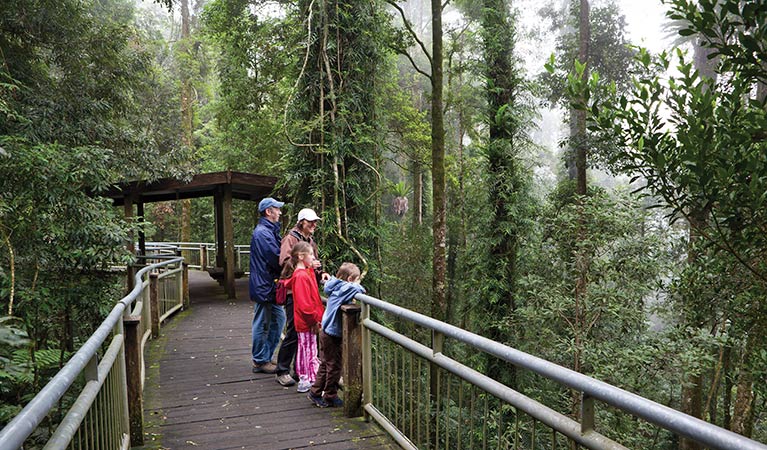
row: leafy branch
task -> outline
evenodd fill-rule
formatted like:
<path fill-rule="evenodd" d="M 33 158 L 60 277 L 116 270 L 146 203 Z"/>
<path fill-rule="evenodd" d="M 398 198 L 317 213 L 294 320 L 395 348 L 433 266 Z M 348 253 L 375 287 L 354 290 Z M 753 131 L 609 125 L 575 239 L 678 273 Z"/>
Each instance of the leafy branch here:
<path fill-rule="evenodd" d="M 403 23 L 410 36 L 418 45 L 429 62 L 431 68 L 432 62 L 433 64 L 432 57 L 424 43 L 418 36 L 409 20 L 406 17 L 404 10 L 393 0 L 386 0 L 386 2 L 398 11 L 403 21 Z M 431 75 L 420 68 L 406 49 L 395 47 L 394 50 L 398 53 L 405 56 L 410 62 L 415 71 L 425 76 L 426 78 L 431 79 Z"/>

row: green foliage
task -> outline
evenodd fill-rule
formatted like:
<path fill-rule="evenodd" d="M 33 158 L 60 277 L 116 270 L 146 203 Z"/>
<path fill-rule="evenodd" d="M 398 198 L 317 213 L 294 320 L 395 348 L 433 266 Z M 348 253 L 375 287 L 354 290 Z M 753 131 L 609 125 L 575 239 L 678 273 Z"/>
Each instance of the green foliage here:
<path fill-rule="evenodd" d="M 177 150 L 172 130 L 173 117 L 167 80 L 159 79 L 154 51 L 159 53 L 159 40 L 151 28 L 136 25 L 133 2 L 120 0 L 58 1 L 36 0 L 13 0 L 5 3 L 0 21 L 0 205 L 0 307 L 20 319 L 0 325 L 3 332 L 19 333 L 30 341 L 11 351 L 3 345 L 0 363 L 2 417 L 7 418 L 26 402 L 69 357 L 69 352 L 90 335 L 122 292 L 120 279 L 102 271 L 107 265 L 125 263 L 130 258 L 124 248 L 129 228 L 108 201 L 96 196 L 112 183 L 127 177 L 151 178 L 185 171 L 180 162 L 187 154 Z"/>
<path fill-rule="evenodd" d="M 414 231 L 405 229 L 395 222 L 387 222 L 383 227 L 381 240 L 383 267 L 381 271 L 381 281 L 383 297 L 398 305 L 427 315 L 430 310 L 431 288 L 431 239 L 426 228 L 422 227 Z"/>
<path fill-rule="evenodd" d="M 608 158 L 612 170 L 644 180 L 643 192 L 660 200 L 661 205 L 668 207 L 671 220 L 685 219 L 691 230 L 686 265 L 675 275 L 669 306 L 675 312 L 671 315 L 678 328 L 674 341 L 692 343 L 676 363 L 686 370 L 681 379 L 696 373 L 713 386 L 710 394 L 704 397 L 708 415 L 719 407 L 732 408 L 733 380 L 743 383 L 738 394 L 740 399 L 750 382 L 751 373 L 758 373 L 759 358 L 750 342 L 764 342 L 765 294 L 767 290 L 767 235 L 764 230 L 767 207 L 767 165 L 764 129 L 767 125 L 767 113 L 763 94 L 767 71 L 758 56 L 763 54 L 767 38 L 759 20 L 765 13 L 752 2 L 694 2 L 670 0 L 669 17 L 682 22 L 681 36 L 700 36 L 700 44 L 712 51 L 709 60 L 690 62 L 683 51 L 653 55 L 642 49 L 636 59 L 646 71 L 634 80 L 633 88 L 621 95 L 613 90 L 612 98 L 596 100 L 589 108 L 594 122 L 592 129 L 600 133 L 603 140 L 619 144 Z M 723 359 L 740 374 L 724 373 L 730 379 L 722 386 Z M 673 65 L 677 68 L 675 73 L 658 76 Z M 742 405 L 732 411 L 733 417 L 742 413 Z M 710 66 L 713 77 L 701 75 Z M 582 89 L 593 90 L 594 86 L 580 85 Z"/>
<path fill-rule="evenodd" d="M 587 275 L 589 282 L 584 309 L 588 317 L 586 335 L 592 343 L 601 342 L 599 346 L 584 344 L 589 347 L 620 346 L 627 344 L 621 339 L 631 339 L 643 330 L 645 317 L 644 299 L 656 285 L 657 278 L 663 266 L 661 247 L 656 234 L 646 232 L 649 224 L 636 203 L 624 193 L 616 192 L 613 196 L 595 188 L 589 197 L 581 200 L 581 206 L 572 201 L 572 183 L 563 183 L 558 191 L 553 192 L 540 218 L 542 239 L 531 255 L 534 259 L 525 277 L 520 281 L 525 297 L 525 305 L 520 312 L 520 324 L 526 331 L 523 341 L 525 347 L 552 350 L 545 356 L 561 364 L 570 365 L 567 357 L 573 353 L 573 333 L 577 332 L 574 321 L 573 292 L 578 272 L 572 261 L 573 251 L 580 250 L 591 256 Z M 592 372 L 602 361 L 586 362 L 586 372 Z M 545 340 L 558 343 L 538 347 Z"/>
<path fill-rule="evenodd" d="M 611 0 L 600 4 L 596 4 L 590 8 L 590 23 L 591 27 L 588 60 L 590 70 L 596 70 L 609 82 L 614 82 L 620 92 L 630 87 L 632 75 L 637 74 L 641 69 L 634 61 L 635 49 L 631 48 L 625 37 L 626 19 L 615 2 Z M 540 14 L 551 21 L 550 31 L 558 32 L 555 52 L 556 58 L 552 57 L 551 65 L 546 72 L 540 75 L 540 80 L 549 92 L 548 100 L 552 103 L 568 104 L 570 97 L 566 95 L 567 79 L 568 75 L 574 72 L 578 53 L 578 21 L 580 8 L 579 1 L 570 1 L 562 10 L 550 5 L 540 10 Z"/>
<path fill-rule="evenodd" d="M 405 197 L 412 192 L 412 188 L 403 181 L 401 181 L 392 184 L 391 190 L 394 195 L 398 197 Z"/>
<path fill-rule="evenodd" d="M 762 101 L 750 97 L 755 83 L 759 77 L 748 73 L 767 73 L 761 66 L 732 72 L 728 69 L 742 62 L 739 58 L 726 56 L 727 52 L 738 54 L 738 43 L 720 47 L 725 49 L 716 80 L 701 77 L 682 51 L 676 52 L 678 75 L 669 76 L 667 81 L 657 76 L 639 77 L 630 93 L 592 107 L 598 129 L 606 133 L 605 139 L 618 141 L 622 146 L 611 158 L 614 170 L 639 175 L 646 180 L 646 189 L 659 196 L 671 207 L 673 216 L 689 218 L 694 226 L 700 221 L 690 215 L 711 214 L 712 221 L 702 225 L 698 231 L 711 243 L 729 252 L 764 282 L 767 278 L 767 267 L 758 261 L 767 247 L 767 238 L 762 227 L 767 219 L 767 161 L 764 157 L 766 147 L 763 130 L 767 125 L 767 112 Z M 672 63 L 672 57 L 664 53 L 654 58 L 642 51 L 638 59 L 644 67 L 666 70 Z M 713 32 L 722 33 L 726 29 L 718 29 Z"/>
<path fill-rule="evenodd" d="M 343 261 L 352 261 L 371 271 L 369 280 L 379 280 L 381 275 L 370 261 L 377 259 L 379 231 L 376 221 L 381 193 L 384 185 L 380 172 L 383 145 L 382 125 L 385 118 L 380 118 L 381 90 L 386 72 L 387 48 L 382 39 L 388 19 L 380 4 L 364 5 L 354 2 L 339 2 L 332 4 L 324 2 L 299 2 L 297 9 L 289 11 L 293 22 L 311 24 L 310 31 L 300 26 L 290 41 L 298 43 L 290 61 L 295 63 L 296 85 L 287 115 L 295 125 L 287 130 L 291 143 L 289 150 L 282 153 L 280 168 L 285 175 L 283 182 L 289 200 L 298 208 L 306 206 L 321 207 L 322 227 L 317 231 L 322 256 L 336 265 Z"/>
<path fill-rule="evenodd" d="M 742 77 L 755 81 L 766 82 L 767 78 L 762 62 L 767 58 L 767 31 L 763 25 L 767 19 L 767 11 L 763 1 L 749 1 L 725 0 L 714 2 L 708 1 L 698 2 L 683 0 L 667 0 L 663 3 L 670 5 L 669 19 L 680 21 L 684 24 L 679 31 L 680 36 L 700 35 L 706 46 L 714 50 L 709 57 L 711 59 L 721 57 L 721 73 L 736 72 Z"/>
<path fill-rule="evenodd" d="M 291 19 L 261 18 L 250 9 L 251 2 L 240 0 L 216 0 L 206 4 L 202 17 L 204 41 L 214 54 L 216 76 L 215 93 L 211 102 L 203 105 L 200 114 L 203 125 L 196 133 L 195 140 L 199 145 L 198 155 L 205 171 L 215 171 L 229 169 L 257 173 L 274 173 L 276 163 L 286 144 L 283 120 L 289 80 L 286 76 L 296 59 L 294 25 Z"/>
<path fill-rule="evenodd" d="M 642 375 L 645 370 L 663 371 L 664 347 L 648 331 L 647 319 L 654 294 L 668 261 L 663 249 L 665 245 L 663 232 L 627 193 L 620 191 L 609 193 L 593 187 L 586 198 L 575 196 L 574 182 L 565 182 L 552 192 L 537 218 L 540 228 L 528 243 L 526 254 L 529 261 L 518 283 L 518 310 L 503 319 L 517 331 L 515 347 L 566 367 L 578 365 L 581 372 L 635 392 L 642 392 L 659 399 L 654 389 L 662 389 L 662 384 L 651 383 Z M 520 389 L 529 392 L 548 405 L 563 411 L 572 411 L 570 392 L 524 373 L 519 377 Z M 619 426 L 620 417 L 607 414 L 599 423 L 613 423 L 599 428 L 623 442 L 635 425 L 626 421 Z M 589 281 L 581 297 L 576 297 L 575 286 L 582 275 Z M 578 265 L 576 255 L 587 255 L 586 268 Z"/>
<path fill-rule="evenodd" d="M 0 406 L 0 424 L 7 424 L 21 409 L 21 405 L 14 401 L 7 401 L 8 398 L 14 396 L 18 392 L 24 392 L 24 380 L 28 377 L 29 369 L 27 365 L 16 364 L 12 358 L 18 351 L 29 353 L 29 348 L 31 341 L 24 329 L 23 323 L 19 318 L 3 315 L 0 319 L 0 397 L 4 400 Z"/>

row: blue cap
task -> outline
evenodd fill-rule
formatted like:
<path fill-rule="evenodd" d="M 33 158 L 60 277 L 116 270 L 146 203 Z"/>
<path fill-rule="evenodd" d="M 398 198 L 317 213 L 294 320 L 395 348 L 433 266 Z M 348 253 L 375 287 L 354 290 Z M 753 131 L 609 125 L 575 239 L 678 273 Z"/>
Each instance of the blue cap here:
<path fill-rule="evenodd" d="M 270 207 L 281 208 L 284 206 L 284 202 L 280 202 L 271 197 L 267 197 L 260 201 L 258 207 L 260 214 L 265 210 Z"/>

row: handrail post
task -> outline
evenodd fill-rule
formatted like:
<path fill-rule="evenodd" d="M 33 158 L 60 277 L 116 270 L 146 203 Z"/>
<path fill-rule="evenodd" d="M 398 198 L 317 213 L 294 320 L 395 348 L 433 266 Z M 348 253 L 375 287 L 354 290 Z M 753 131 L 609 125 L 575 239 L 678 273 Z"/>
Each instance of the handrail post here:
<path fill-rule="evenodd" d="M 581 395 L 580 415 L 581 421 L 581 434 L 584 434 L 589 431 L 594 430 L 595 423 L 595 419 L 594 398 L 585 393 L 582 392 Z"/>
<path fill-rule="evenodd" d="M 129 436 L 130 432 L 130 424 L 129 407 L 127 389 L 126 354 L 126 337 L 124 321 L 118 320 L 116 326 L 116 333 L 122 337 L 123 342 L 118 359 L 117 367 L 118 373 L 118 397 L 119 419 L 120 425 L 119 429 Z M 127 319 L 129 317 L 123 316 Z"/>
<path fill-rule="evenodd" d="M 159 321 L 160 313 L 159 309 L 158 278 L 158 273 L 151 273 L 149 276 L 149 298 L 151 330 L 151 335 L 153 339 L 159 337 L 160 331 L 160 325 Z"/>
<path fill-rule="evenodd" d="M 360 326 L 361 332 L 362 370 L 363 396 L 362 401 L 364 405 L 372 404 L 372 351 L 370 330 L 365 327 L 364 321 L 370 319 L 370 306 L 364 303 L 361 304 Z M 364 411 L 366 421 L 370 420 L 369 415 Z"/>
<path fill-rule="evenodd" d="M 99 361 L 98 354 L 94 354 L 88 362 L 83 372 L 84 377 L 86 381 L 93 381 L 98 380 L 98 367 Z"/>
<path fill-rule="evenodd" d="M 431 443 L 438 446 L 439 434 L 439 406 L 441 402 L 440 391 L 440 373 L 439 366 L 433 362 L 429 363 L 429 388 L 430 410 L 430 419 L 427 425 L 427 434 Z M 444 336 L 440 331 L 432 330 L 432 353 L 434 357 L 443 352 Z"/>
<path fill-rule="evenodd" d="M 183 261 L 182 266 L 182 274 L 181 291 L 183 308 L 188 309 L 190 305 L 189 282 L 189 264 Z"/>
<path fill-rule="evenodd" d="M 362 411 L 363 379 L 361 365 L 362 359 L 361 355 L 360 310 L 359 305 L 345 305 L 341 306 L 342 316 L 342 374 L 344 381 L 344 417 L 358 417 L 362 415 Z"/>
<path fill-rule="evenodd" d="M 201 270 L 204 271 L 207 269 L 207 245 L 203 244 L 200 244 L 200 262 Z"/>
<path fill-rule="evenodd" d="M 143 395 L 141 375 L 142 364 L 141 343 L 142 338 L 140 317 L 123 320 L 125 341 L 125 359 L 127 390 L 128 409 L 131 445 L 135 446 L 144 444 L 143 420 Z"/>

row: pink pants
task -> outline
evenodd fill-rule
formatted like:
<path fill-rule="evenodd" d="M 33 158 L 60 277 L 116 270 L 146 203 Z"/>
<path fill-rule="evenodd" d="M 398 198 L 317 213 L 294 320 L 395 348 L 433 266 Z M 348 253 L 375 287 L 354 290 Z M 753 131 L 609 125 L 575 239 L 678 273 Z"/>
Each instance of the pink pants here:
<path fill-rule="evenodd" d="M 314 383 L 320 362 L 317 356 L 317 338 L 315 334 L 311 332 L 297 332 L 298 344 L 295 369 L 297 374 L 301 380 L 307 381 L 310 383 Z"/>

